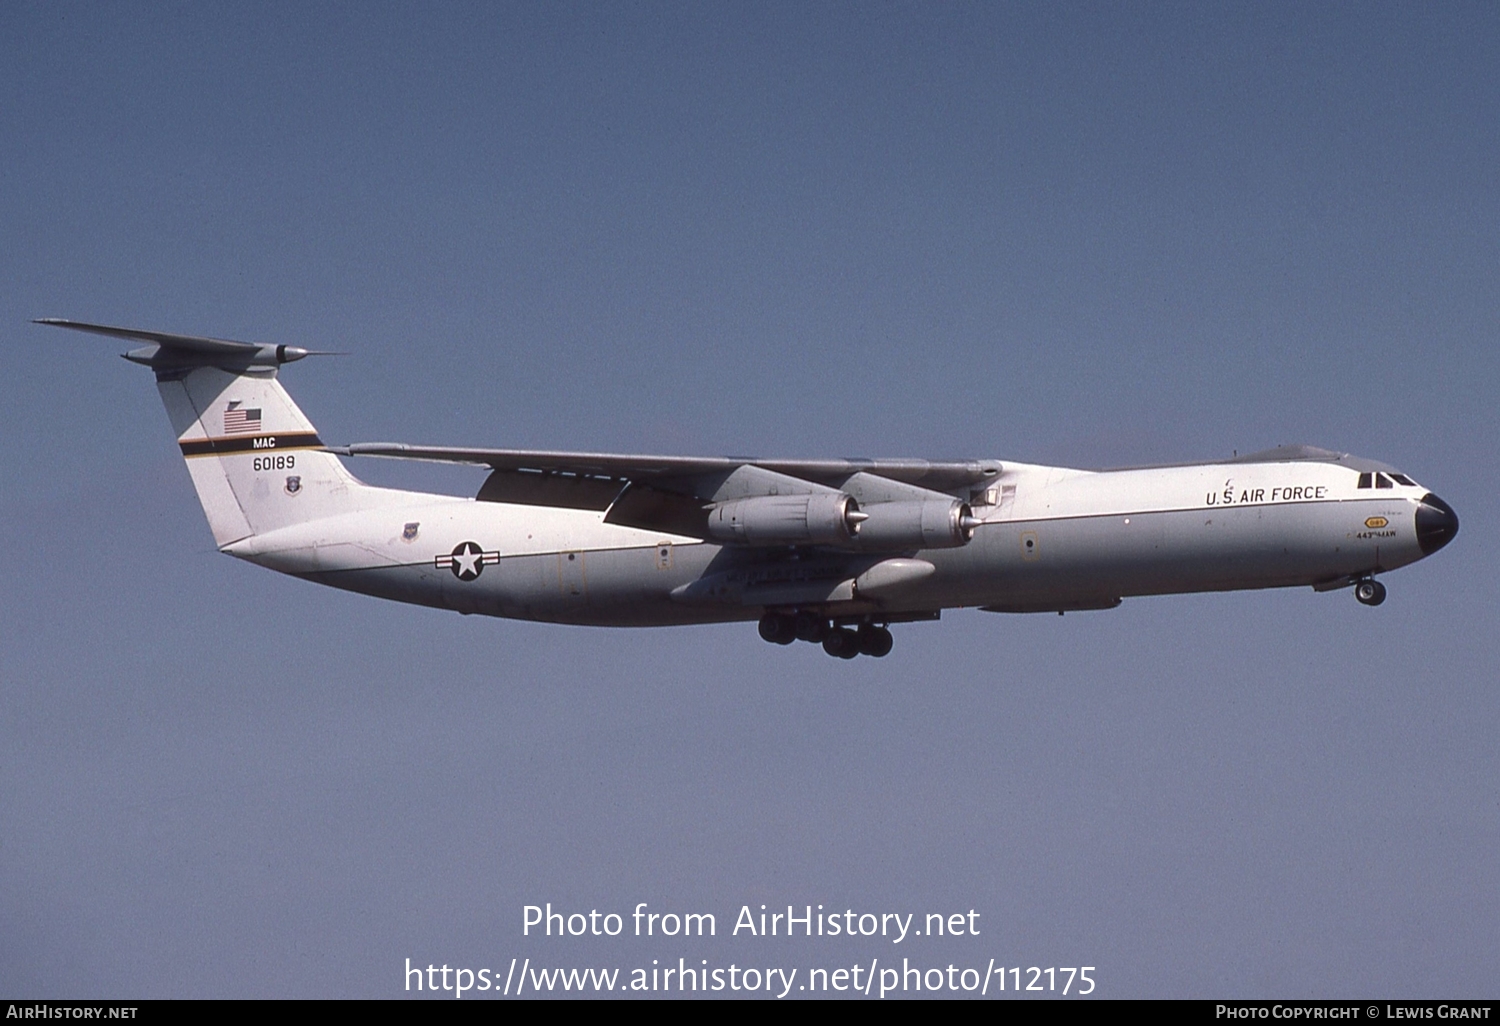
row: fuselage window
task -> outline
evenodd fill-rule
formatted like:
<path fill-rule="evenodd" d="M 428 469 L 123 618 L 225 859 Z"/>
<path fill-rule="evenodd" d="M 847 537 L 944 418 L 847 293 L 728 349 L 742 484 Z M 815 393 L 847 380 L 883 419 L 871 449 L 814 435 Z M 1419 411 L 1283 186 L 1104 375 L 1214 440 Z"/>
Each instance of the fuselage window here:
<path fill-rule="evenodd" d="M 1367 489 L 1372 487 L 1372 474 L 1368 472 L 1359 474 L 1357 489 Z"/>
<path fill-rule="evenodd" d="M 1392 488 L 1394 485 L 1390 478 L 1383 473 L 1376 473 L 1376 488 Z"/>
<path fill-rule="evenodd" d="M 1392 473 L 1391 476 L 1397 484 L 1405 486 L 1415 486 L 1415 482 L 1406 475 L 1398 473 Z"/>

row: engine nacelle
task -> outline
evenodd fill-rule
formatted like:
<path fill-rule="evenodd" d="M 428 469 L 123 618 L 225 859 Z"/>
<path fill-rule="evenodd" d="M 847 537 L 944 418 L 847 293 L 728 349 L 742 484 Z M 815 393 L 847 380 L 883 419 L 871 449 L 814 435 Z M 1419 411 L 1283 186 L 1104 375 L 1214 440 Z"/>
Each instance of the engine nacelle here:
<path fill-rule="evenodd" d="M 978 522 L 973 518 L 970 506 L 958 499 L 935 499 L 928 500 L 885 502 L 862 507 L 865 518 L 859 527 L 856 543 L 859 549 L 866 551 L 900 551 L 904 550 L 959 547 L 968 543 Z"/>
<path fill-rule="evenodd" d="M 846 546 L 851 543 L 863 518 L 856 500 L 844 493 L 817 493 L 796 495 L 760 496 L 723 502 L 711 509 L 708 518 L 708 534 L 714 539 L 728 543 L 746 545 L 819 545 Z"/>

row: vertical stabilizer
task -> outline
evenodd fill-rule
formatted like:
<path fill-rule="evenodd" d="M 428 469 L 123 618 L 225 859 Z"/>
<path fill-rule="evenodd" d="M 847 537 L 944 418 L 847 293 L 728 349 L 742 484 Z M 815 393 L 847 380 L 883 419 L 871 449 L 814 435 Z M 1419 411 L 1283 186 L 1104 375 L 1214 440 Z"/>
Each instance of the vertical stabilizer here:
<path fill-rule="evenodd" d="M 321 451 L 322 443 L 313 426 L 283 388 L 271 368 L 235 372 L 212 366 L 158 372 L 158 387 L 217 544 L 221 547 L 248 536 L 361 508 L 364 488 L 333 454 Z"/>
<path fill-rule="evenodd" d="M 217 545 L 221 548 L 250 536 L 296 524 L 380 505 L 393 493 L 361 484 L 333 454 L 324 451 L 315 429 L 277 380 L 278 367 L 314 354 L 297 347 L 180 335 L 46 318 L 37 322 L 147 344 L 124 355 L 128 360 L 151 368 Z"/>

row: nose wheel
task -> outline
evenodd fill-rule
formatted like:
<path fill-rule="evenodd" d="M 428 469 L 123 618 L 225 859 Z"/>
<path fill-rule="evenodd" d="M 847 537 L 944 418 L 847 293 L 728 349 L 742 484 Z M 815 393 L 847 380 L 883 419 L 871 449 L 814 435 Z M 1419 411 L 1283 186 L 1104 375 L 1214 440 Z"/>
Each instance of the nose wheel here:
<path fill-rule="evenodd" d="M 1362 604 L 1369 606 L 1377 606 L 1384 602 L 1387 594 L 1386 587 L 1381 583 L 1373 579 L 1365 579 L 1356 583 L 1354 587 L 1354 593 L 1357 600 Z"/>

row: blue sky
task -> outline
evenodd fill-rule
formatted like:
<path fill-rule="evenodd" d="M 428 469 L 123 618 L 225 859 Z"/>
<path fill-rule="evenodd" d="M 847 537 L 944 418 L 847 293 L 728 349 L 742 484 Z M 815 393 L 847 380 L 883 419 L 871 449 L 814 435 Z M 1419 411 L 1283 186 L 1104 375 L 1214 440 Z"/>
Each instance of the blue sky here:
<path fill-rule="evenodd" d="M 981 909 L 994 932 L 940 949 L 941 959 L 1096 965 L 1103 996 L 1492 995 L 1500 935 L 1494 520 L 1500 195 L 1500 16 L 1491 5 L 112 5 L 12 3 L 0 9 L 0 291 L 0 507 L 10 540 L 0 604 L 0 989 L 38 996 L 383 996 L 400 994 L 402 960 L 479 966 L 526 955 L 584 965 L 747 957 L 744 938 L 696 945 L 523 940 L 522 904 L 735 912 L 745 902 L 916 911 Z M 1377 610 L 1303 591 L 1132 600 L 1115 611 L 1058 618 L 958 613 L 900 630 L 890 659 L 836 663 L 810 647 L 771 648 L 748 625 L 630 632 L 480 621 L 320 589 L 217 556 L 148 376 L 106 342 L 30 326 L 43 315 L 351 351 L 289 368 L 282 378 L 328 440 L 787 455 L 977 456 L 1087 466 L 1205 458 L 1299 440 L 1391 461 L 1453 503 L 1465 527 L 1450 550 L 1390 578 L 1391 600 Z M 374 481 L 471 491 L 477 474 L 361 461 L 353 470 Z M 887 952 L 808 943 L 771 951 L 802 966 Z"/>

